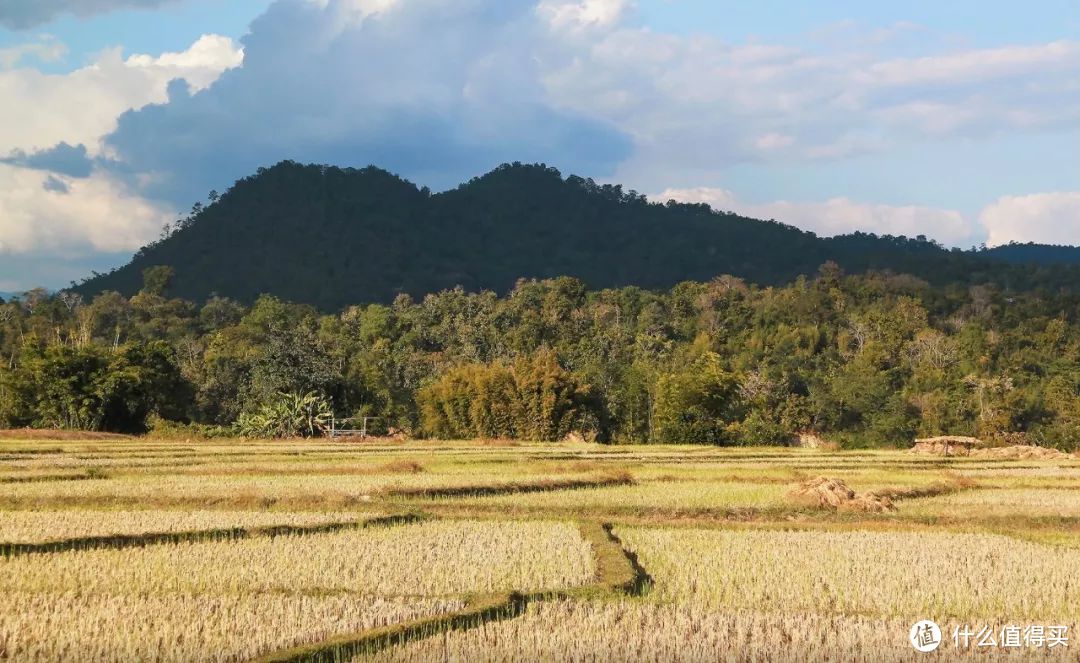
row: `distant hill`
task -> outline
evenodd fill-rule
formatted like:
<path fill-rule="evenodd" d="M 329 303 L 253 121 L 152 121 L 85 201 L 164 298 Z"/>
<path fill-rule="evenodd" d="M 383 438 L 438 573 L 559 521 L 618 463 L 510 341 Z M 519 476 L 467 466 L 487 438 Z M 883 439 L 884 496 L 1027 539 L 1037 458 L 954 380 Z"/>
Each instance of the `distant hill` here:
<path fill-rule="evenodd" d="M 173 295 L 200 301 L 215 293 L 248 302 L 263 292 L 333 310 L 348 304 L 392 300 L 399 292 L 418 296 L 459 285 L 471 290 L 509 291 L 519 278 L 577 276 L 594 288 L 632 285 L 663 289 L 684 280 L 705 280 L 727 273 L 764 285 L 785 283 L 833 259 L 850 273 L 873 269 L 909 273 L 936 284 L 997 282 L 1011 288 L 1080 287 L 1080 268 L 1073 266 L 1028 267 L 1012 264 L 1014 256 L 944 249 L 932 241 L 858 234 L 825 239 L 779 222 L 755 220 L 712 210 L 704 205 L 651 203 L 635 192 L 560 173 L 543 165 L 504 165 L 453 190 L 435 195 L 379 168 L 347 169 L 284 162 L 243 180 L 205 209 L 198 208 L 174 234 L 141 250 L 126 267 L 87 280 L 75 289 L 88 296 L 111 289 L 130 295 L 140 288 L 144 268 L 164 264 L 175 268 Z"/>
<path fill-rule="evenodd" d="M 1080 264 L 1080 247 L 1028 243 L 1024 244 L 1015 243 L 984 250 L 982 253 L 986 256 L 1016 264 Z"/>

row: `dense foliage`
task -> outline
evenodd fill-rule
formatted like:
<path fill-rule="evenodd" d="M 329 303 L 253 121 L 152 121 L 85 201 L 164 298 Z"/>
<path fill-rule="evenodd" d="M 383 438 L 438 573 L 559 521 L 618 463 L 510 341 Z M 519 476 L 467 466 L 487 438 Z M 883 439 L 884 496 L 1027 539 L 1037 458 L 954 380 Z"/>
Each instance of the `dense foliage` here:
<path fill-rule="evenodd" d="M 242 414 L 236 423 L 236 432 L 245 437 L 258 438 L 284 438 L 313 437 L 325 435 L 330 429 L 333 414 L 332 407 L 325 397 L 315 393 L 299 394 L 281 393 L 255 411 Z"/>
<path fill-rule="evenodd" d="M 75 287 L 87 299 L 110 290 L 133 296 L 141 287 L 142 270 L 159 264 L 175 267 L 174 294 L 199 302 L 216 294 L 249 304 L 264 292 L 289 301 L 313 304 L 328 313 L 359 302 L 390 303 L 401 292 L 417 298 L 452 287 L 507 294 L 519 278 L 577 277 L 594 289 L 630 286 L 662 290 L 687 280 L 704 281 L 725 272 L 762 285 L 782 285 L 832 259 L 854 273 L 874 269 L 913 274 L 936 285 L 994 283 L 1013 290 L 1035 287 L 1075 289 L 1080 282 L 1080 265 L 1046 264 L 1036 267 L 1011 262 L 1055 262 L 1054 257 L 1068 258 L 1068 249 L 1008 247 L 987 252 L 948 250 L 924 238 L 883 237 L 862 233 L 826 239 L 778 222 L 754 220 L 712 210 L 704 205 L 650 203 L 636 192 L 574 176 L 563 178 L 558 171 L 543 166 L 507 165 L 452 190 L 436 195 L 377 168 L 354 170 L 285 162 L 241 181 L 223 195 L 211 193 L 208 205 L 196 204 L 190 216 L 167 228 L 162 240 L 142 249 L 128 265 Z"/>
<path fill-rule="evenodd" d="M 1080 264 L 1080 247 L 1055 245 L 1046 245 L 1031 243 L 1012 243 L 987 249 L 983 249 L 979 252 L 986 257 L 1019 264 Z"/>
<path fill-rule="evenodd" d="M 201 427 L 258 421 L 297 398 L 326 399 L 336 416 L 377 416 L 374 426 L 439 437 L 510 437 L 555 441 L 572 435 L 618 442 L 782 443 L 802 432 L 814 432 L 849 445 L 908 445 L 916 435 L 965 434 L 999 438 L 1024 433 L 1030 441 L 1072 449 L 1080 445 L 1080 298 L 1065 291 L 1010 292 L 993 285 L 935 287 L 913 276 L 876 273 L 848 276 L 830 262 L 813 279 L 799 278 L 784 287 L 761 288 L 729 275 L 654 292 L 633 287 L 595 291 L 572 277 L 520 281 L 507 296 L 452 289 L 416 301 L 402 294 L 391 304 L 352 306 L 334 315 L 265 295 L 249 307 L 218 296 L 199 304 L 169 297 L 170 268 L 148 269 L 142 290 L 130 298 L 107 292 L 86 303 L 70 291 L 52 297 L 40 290 L 0 306 L 0 426 L 36 425 L 138 431 L 149 415 Z M 326 412 L 298 405 L 295 428 L 315 432 Z"/>

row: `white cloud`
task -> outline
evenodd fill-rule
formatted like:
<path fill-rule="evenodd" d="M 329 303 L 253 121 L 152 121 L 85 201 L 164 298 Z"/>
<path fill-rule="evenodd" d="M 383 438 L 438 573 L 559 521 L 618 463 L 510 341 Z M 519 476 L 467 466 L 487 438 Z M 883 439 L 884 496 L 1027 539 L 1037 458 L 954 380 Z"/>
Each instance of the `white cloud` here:
<path fill-rule="evenodd" d="M 1055 41 L 1045 44 L 1001 47 L 997 48 L 975 49 L 956 53 L 882 61 L 865 68 L 858 75 L 859 80 L 873 86 L 906 86 L 932 84 L 967 84 L 1007 77 L 1025 76 L 1035 73 L 1045 73 L 1048 69 L 1062 69 L 1075 72 L 1080 54 L 1080 44 L 1068 41 Z"/>
<path fill-rule="evenodd" d="M 80 253 L 88 250 L 110 252 L 135 250 L 156 236 L 164 223 L 172 219 L 169 212 L 134 195 L 117 182 L 100 173 L 93 174 L 88 178 L 62 178 L 39 171 L 0 164 L 0 254 L 13 254 L 43 251 Z"/>
<path fill-rule="evenodd" d="M 243 52 L 230 39 L 208 34 L 183 52 L 123 57 L 120 49 L 112 49 L 97 56 L 91 64 L 66 74 L 46 74 L 30 67 L 0 71 L 0 186 L 0 277 L 19 281 L 24 288 L 38 284 L 29 279 L 49 279 L 46 283 L 56 286 L 59 279 L 84 275 L 97 254 L 133 251 L 158 235 L 162 225 L 173 217 L 167 206 L 144 199 L 118 179 L 99 169 L 92 170 L 86 155 L 102 154 L 101 138 L 115 128 L 120 114 L 166 98 L 169 81 L 183 77 L 193 90 L 205 89 L 226 70 L 242 64 Z M 49 53 L 25 51 L 9 57 L 14 63 L 31 53 L 39 57 Z M 42 44 L 57 51 L 60 45 L 50 40 Z M 38 264 L 53 265 L 51 269 L 38 268 Z"/>
<path fill-rule="evenodd" d="M 782 159 L 788 164 L 909 148 L 923 141 L 973 137 L 1075 126 L 1080 118 L 1080 42 L 1066 40 L 996 48 L 946 47 L 923 29 L 917 42 L 904 49 L 922 51 L 921 56 L 901 58 L 890 55 L 890 39 L 868 44 L 864 31 L 844 30 L 813 46 L 760 43 L 733 43 L 702 35 L 677 36 L 635 27 L 625 20 L 584 34 L 557 30 L 542 57 L 549 94 L 562 106 L 611 121 L 637 140 L 636 156 L 622 166 L 618 175 L 639 188 L 657 185 L 657 174 L 668 175 L 668 184 L 717 179 L 731 164 Z"/>
<path fill-rule="evenodd" d="M 34 58 L 44 62 L 55 62 L 63 58 L 67 53 L 67 47 L 53 36 L 43 35 L 35 41 L 23 43 L 8 47 L 0 48 L 0 69 L 10 69 L 21 63 L 24 59 Z"/>
<path fill-rule="evenodd" d="M 741 213 L 739 210 L 742 206 L 733 192 L 727 189 L 708 187 L 697 187 L 681 189 L 670 188 L 657 195 L 649 196 L 653 201 L 664 202 L 671 200 L 683 203 L 703 203 L 711 206 L 714 210 Z"/>
<path fill-rule="evenodd" d="M 832 198 L 823 202 L 802 202 L 780 201 L 758 204 L 745 203 L 729 190 L 712 188 L 693 188 L 689 189 L 669 189 L 653 198 L 664 201 L 672 199 L 682 202 L 705 203 L 720 211 L 729 211 L 753 218 L 772 219 L 826 236 L 831 236 L 859 231 L 887 235 L 915 237 L 924 234 L 947 245 L 970 244 L 978 228 L 959 211 L 920 206 L 894 206 L 859 202 L 843 197 Z"/>
<path fill-rule="evenodd" d="M 987 245 L 996 246 L 1014 241 L 1023 243 L 1030 242 L 1054 244 L 1076 244 L 1080 233 L 1080 192 L 1054 192 L 1017 196 L 1007 196 L 986 207 L 978 217 L 988 233 Z"/>
<path fill-rule="evenodd" d="M 580 29 L 596 26 L 608 26 L 616 24 L 627 12 L 629 8 L 629 0 L 541 0 L 538 7 L 538 12 L 543 16 L 556 28 Z"/>
<path fill-rule="evenodd" d="M 204 89 L 217 80 L 223 71 L 240 66 L 243 61 L 243 50 L 236 45 L 232 39 L 218 35 L 203 35 L 188 50 L 181 52 L 167 52 L 156 57 L 143 54 L 134 55 L 125 60 L 125 66 L 158 72 L 164 75 L 184 78 L 194 90 Z"/>
<path fill-rule="evenodd" d="M 402 0 L 348 0 L 340 4 L 343 15 L 347 17 L 349 21 L 353 22 L 365 20 L 369 17 L 385 13 L 401 6 Z M 317 0 L 319 4 L 324 7 L 329 4 L 329 0 Z"/>
<path fill-rule="evenodd" d="M 111 49 L 97 56 L 91 64 L 66 74 L 47 74 L 32 68 L 17 68 L 0 72 L 0 136 L 0 155 L 19 149 L 29 151 L 49 148 L 58 143 L 84 144 L 96 154 L 99 140 L 116 126 L 117 117 L 125 111 L 165 100 L 167 83 L 174 78 L 184 78 L 196 89 L 203 89 L 219 77 L 221 73 L 242 63 L 244 53 L 230 39 L 210 34 L 201 38 L 186 51 L 179 53 L 166 53 L 159 56 L 133 55 L 125 59 L 120 48 Z"/>
<path fill-rule="evenodd" d="M 1010 242 L 1076 245 L 1080 232 L 1080 192 L 1056 192 L 1002 197 L 986 207 L 974 218 L 958 211 L 924 206 L 896 206 L 866 203 L 839 197 L 820 202 L 779 201 L 763 203 L 747 203 L 729 190 L 720 188 L 699 187 L 667 190 L 650 198 L 661 201 L 673 200 L 691 203 L 705 203 L 717 210 L 734 212 L 752 218 L 773 219 L 827 236 L 859 231 L 912 237 L 924 235 L 951 246 L 971 246 L 985 238 L 987 246 L 999 246 Z"/>
<path fill-rule="evenodd" d="M 786 134 L 772 132 L 759 137 L 755 142 L 755 146 L 762 151 L 768 151 L 779 150 L 791 146 L 795 141 L 794 137 Z"/>

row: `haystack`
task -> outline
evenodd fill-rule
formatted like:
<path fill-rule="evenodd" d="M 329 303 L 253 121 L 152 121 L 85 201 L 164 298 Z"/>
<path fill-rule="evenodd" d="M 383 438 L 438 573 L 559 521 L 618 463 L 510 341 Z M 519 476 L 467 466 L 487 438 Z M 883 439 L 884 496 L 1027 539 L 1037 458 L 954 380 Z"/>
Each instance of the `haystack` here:
<path fill-rule="evenodd" d="M 889 498 L 871 493 L 858 495 L 841 480 L 827 477 L 818 477 L 805 482 L 798 488 L 792 491 L 790 495 L 795 501 L 808 506 L 833 510 L 848 510 L 872 512 L 883 512 L 890 511 L 894 508 Z"/>

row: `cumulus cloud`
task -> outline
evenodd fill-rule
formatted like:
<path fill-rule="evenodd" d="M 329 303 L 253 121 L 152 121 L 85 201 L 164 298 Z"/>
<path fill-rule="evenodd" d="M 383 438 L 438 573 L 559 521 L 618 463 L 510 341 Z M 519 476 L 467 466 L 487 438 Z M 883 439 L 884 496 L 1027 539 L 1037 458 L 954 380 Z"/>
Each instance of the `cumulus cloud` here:
<path fill-rule="evenodd" d="M 988 234 L 987 245 L 992 246 L 1006 244 L 1012 241 L 1023 243 L 1030 242 L 1054 244 L 1076 244 L 1080 234 L 1080 192 L 1054 192 L 1019 196 L 1005 196 L 985 208 L 979 217 Z"/>
<path fill-rule="evenodd" d="M 833 198 L 822 202 L 801 202 L 779 201 L 753 205 L 742 201 L 729 190 L 714 188 L 693 188 L 688 189 L 669 189 L 658 195 L 655 199 L 708 204 L 717 210 L 734 212 L 751 218 L 772 219 L 826 236 L 831 236 L 859 231 L 888 235 L 913 237 L 927 235 L 947 245 L 969 244 L 980 228 L 958 211 L 919 206 L 896 206 L 858 202 L 844 197 Z"/>
<path fill-rule="evenodd" d="M 279 0 L 251 26 L 245 63 L 203 93 L 173 95 L 168 101 L 125 116 L 106 144 L 133 172 L 154 173 L 157 187 L 149 192 L 181 203 L 281 158 L 349 164 L 377 163 L 437 187 L 454 184 L 503 160 L 542 160 L 575 172 L 618 180 L 641 190 L 719 180 L 727 167 L 750 162 L 800 163 L 877 153 L 930 140 L 1067 126 L 1080 119 L 1080 86 L 1067 84 L 1080 76 L 1080 41 L 991 48 L 956 48 L 922 35 L 921 57 L 889 56 L 889 41 L 917 27 L 901 23 L 869 47 L 863 30 L 843 30 L 816 44 L 733 43 L 709 36 L 668 34 L 637 26 L 630 0 Z"/>
<path fill-rule="evenodd" d="M 61 177 L 38 171 L 0 164 L 0 255 L 40 252 L 132 251 L 156 236 L 164 223 L 171 219 L 171 213 L 146 201 L 125 188 L 122 184 L 102 174 L 80 179 Z"/>
<path fill-rule="evenodd" d="M 57 275 L 74 273 L 74 266 L 102 267 L 101 257 L 134 250 L 156 236 L 171 206 L 143 199 L 116 175 L 107 173 L 108 156 L 101 148 L 101 138 L 116 126 L 117 118 L 124 111 L 167 99 L 170 80 L 185 80 L 184 89 L 203 90 L 225 70 L 240 65 L 244 54 L 229 38 L 206 35 L 186 51 L 155 56 L 135 55 L 125 58 L 118 48 L 104 52 L 84 67 L 66 74 L 46 74 L 31 68 L 13 68 L 0 73 L 0 156 L 0 185 L 0 278 L 19 281 L 24 288 L 40 283 L 57 284 Z M 30 269 L 32 255 L 53 268 Z"/>
<path fill-rule="evenodd" d="M 17 149 L 29 152 L 48 149 L 62 142 L 72 145 L 86 145 L 92 154 L 96 153 L 101 138 L 115 127 L 119 115 L 127 110 L 166 100 L 168 82 L 182 77 L 196 90 L 205 88 L 225 71 L 242 63 L 243 51 L 228 38 L 211 35 L 201 38 L 183 53 L 166 53 L 156 57 L 136 55 L 125 58 L 120 48 L 108 50 L 100 54 L 88 65 L 66 74 L 47 74 L 32 68 L 18 68 L 0 72 L 0 140 L 0 155 Z"/>
<path fill-rule="evenodd" d="M 168 101 L 125 114 L 106 142 L 107 149 L 133 173 L 154 173 L 146 193 L 181 203 L 202 197 L 209 188 L 219 189 L 265 165 L 287 158 L 344 165 L 380 165 L 435 187 L 451 186 L 506 161 L 545 161 L 573 171 L 604 176 L 630 154 L 630 142 L 607 122 L 550 104 L 543 83 L 538 52 L 549 26 L 538 18 L 535 0 L 421 0 L 377 3 L 340 0 L 309 2 L 282 0 L 254 22 L 245 42 L 244 66 L 226 73 L 209 89 L 191 94 L 174 88 Z"/>
<path fill-rule="evenodd" d="M 80 17 L 86 17 L 118 9 L 145 8 L 154 8 L 175 0 L 0 0 L 0 26 L 16 30 L 30 28 L 47 22 L 63 14 L 70 14 Z"/>

